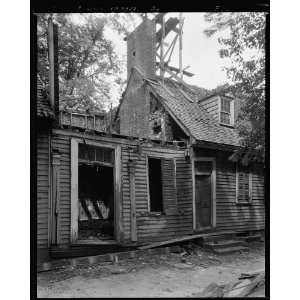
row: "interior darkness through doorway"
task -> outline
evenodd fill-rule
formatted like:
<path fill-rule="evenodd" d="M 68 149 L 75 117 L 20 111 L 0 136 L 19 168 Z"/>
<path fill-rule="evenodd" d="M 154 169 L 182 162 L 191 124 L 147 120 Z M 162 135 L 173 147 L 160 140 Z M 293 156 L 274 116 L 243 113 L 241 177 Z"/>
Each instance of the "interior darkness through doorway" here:
<path fill-rule="evenodd" d="M 80 163 L 79 166 L 79 209 L 78 232 L 78 239 L 83 240 L 104 240 L 113 239 L 114 231 L 114 182 L 113 167 L 90 163 Z"/>

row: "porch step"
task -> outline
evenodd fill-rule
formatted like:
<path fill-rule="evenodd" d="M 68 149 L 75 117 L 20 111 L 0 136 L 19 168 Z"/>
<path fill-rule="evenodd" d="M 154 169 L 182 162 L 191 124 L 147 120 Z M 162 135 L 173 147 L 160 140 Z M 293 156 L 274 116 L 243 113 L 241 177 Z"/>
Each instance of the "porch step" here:
<path fill-rule="evenodd" d="M 218 240 L 216 241 L 207 242 L 203 245 L 207 248 L 214 250 L 214 249 L 218 249 L 232 247 L 240 246 L 244 246 L 245 243 L 243 241 L 239 240 Z"/>
<path fill-rule="evenodd" d="M 249 250 L 249 248 L 248 247 L 240 246 L 235 246 L 233 247 L 219 248 L 215 248 L 213 251 L 217 254 L 227 254 L 236 252 Z"/>
<path fill-rule="evenodd" d="M 262 237 L 262 235 L 261 234 L 257 234 L 255 235 L 251 235 L 240 238 L 242 239 L 246 242 L 261 241 Z"/>
<path fill-rule="evenodd" d="M 220 234 L 216 234 L 208 236 L 206 236 L 202 238 L 204 244 L 211 242 L 214 242 L 227 240 L 231 240 L 235 238 L 235 233 L 233 232 L 228 232 L 230 233 Z"/>

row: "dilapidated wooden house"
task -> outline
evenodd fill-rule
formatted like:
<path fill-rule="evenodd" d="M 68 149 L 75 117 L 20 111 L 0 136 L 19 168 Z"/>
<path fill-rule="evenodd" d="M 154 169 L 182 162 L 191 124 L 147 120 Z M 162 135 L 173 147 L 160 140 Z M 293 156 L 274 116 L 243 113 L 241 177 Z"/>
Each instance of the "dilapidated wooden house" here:
<path fill-rule="evenodd" d="M 182 234 L 190 234 L 207 230 L 218 231 L 222 230 L 245 231 L 260 230 L 264 229 L 265 204 L 264 199 L 264 167 L 257 162 L 252 162 L 247 167 L 238 162 L 234 162 L 229 159 L 233 152 L 240 147 L 238 134 L 235 125 L 241 104 L 241 100 L 224 93 L 211 94 L 204 89 L 187 84 L 176 75 L 168 65 L 164 65 L 164 72 L 170 73 L 170 79 L 156 74 L 160 63 L 155 59 L 159 46 L 161 29 L 157 30 L 158 17 L 151 20 L 147 19 L 133 32 L 127 37 L 128 49 L 127 57 L 128 69 L 128 83 L 120 104 L 117 116 L 121 134 L 160 140 L 162 142 L 173 141 L 184 141 L 187 146 L 185 150 L 185 166 L 179 165 L 176 159 L 164 156 L 148 157 L 147 163 L 149 192 L 144 199 L 145 211 L 140 214 L 149 212 L 147 217 L 140 217 L 137 211 L 137 224 L 147 231 L 147 235 L 153 240 L 167 238 Z M 155 179 L 151 179 L 151 172 L 157 165 L 162 170 L 160 179 L 163 179 L 164 169 L 172 170 L 170 174 L 175 177 L 174 189 L 173 206 L 171 213 L 164 209 L 164 203 L 171 201 L 157 190 L 151 196 L 151 189 L 152 181 L 159 180 L 157 174 Z M 177 27 L 167 26 L 167 20 L 165 31 L 178 30 Z M 166 158 L 174 161 L 166 167 L 164 162 Z M 152 211 L 159 213 L 155 217 L 151 215 Z M 152 183 L 158 187 L 158 182 Z M 179 181 L 184 178 L 183 182 Z"/>
<path fill-rule="evenodd" d="M 172 80 L 156 76 L 154 53 L 155 45 L 153 21 L 146 19 L 128 38 L 128 84 L 117 113 L 120 133 L 113 133 L 107 127 L 103 116 L 70 113 L 57 110 L 59 105 L 55 48 L 55 30 L 50 31 L 53 35 L 53 45 L 49 44 L 50 76 L 50 100 L 42 91 L 42 86 L 37 83 L 37 179 L 37 246 L 38 260 L 44 260 L 63 252 L 67 255 L 75 251 L 80 257 L 86 247 L 114 245 L 122 246 L 147 243 L 208 231 L 232 230 L 239 231 L 264 230 L 264 185 L 262 168 L 255 164 L 245 167 L 229 160 L 229 156 L 239 147 L 238 136 L 234 128 L 236 109 L 235 99 L 228 96 L 213 95 L 209 96 L 202 89 Z"/>

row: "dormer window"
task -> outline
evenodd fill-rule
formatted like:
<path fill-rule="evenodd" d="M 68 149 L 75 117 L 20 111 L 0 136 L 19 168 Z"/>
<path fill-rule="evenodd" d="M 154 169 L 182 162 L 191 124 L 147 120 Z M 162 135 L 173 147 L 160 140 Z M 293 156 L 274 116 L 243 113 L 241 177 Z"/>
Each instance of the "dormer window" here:
<path fill-rule="evenodd" d="M 234 124 L 234 100 L 230 98 L 220 97 L 220 123 L 223 125 L 233 126 Z"/>

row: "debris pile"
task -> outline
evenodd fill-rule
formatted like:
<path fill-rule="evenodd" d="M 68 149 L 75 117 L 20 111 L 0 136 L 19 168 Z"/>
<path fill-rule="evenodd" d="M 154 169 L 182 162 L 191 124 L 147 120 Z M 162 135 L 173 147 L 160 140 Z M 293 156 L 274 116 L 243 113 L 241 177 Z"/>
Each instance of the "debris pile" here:
<path fill-rule="evenodd" d="M 225 285 L 219 285 L 215 283 L 212 283 L 209 285 L 199 294 L 196 296 L 203 297 L 237 297 L 260 296 L 264 296 L 265 282 L 265 273 L 264 269 L 259 271 L 252 272 L 246 273 L 242 273 L 237 281 L 232 282 Z"/>

